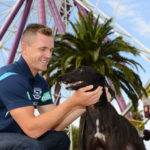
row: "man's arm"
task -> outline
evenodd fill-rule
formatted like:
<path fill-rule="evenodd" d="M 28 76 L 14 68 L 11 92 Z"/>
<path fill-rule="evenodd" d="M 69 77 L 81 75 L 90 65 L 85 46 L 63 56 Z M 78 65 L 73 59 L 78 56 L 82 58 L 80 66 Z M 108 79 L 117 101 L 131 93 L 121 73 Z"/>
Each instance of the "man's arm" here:
<path fill-rule="evenodd" d="M 86 111 L 86 108 L 84 107 L 78 107 L 80 106 L 74 108 L 74 109 L 64 116 L 64 118 L 54 129 L 58 131 L 64 130 L 69 125 L 80 116 Z M 44 113 L 53 109 L 58 106 L 54 105 L 55 104 L 49 104 L 51 105 L 47 105 L 39 106 L 37 107 L 40 114 Z M 110 93 L 108 92 L 108 88 L 106 88 L 106 94 L 108 102 L 110 102 Z"/>
<path fill-rule="evenodd" d="M 65 115 L 63 119 L 54 129 L 58 131 L 62 131 L 63 130 L 75 120 L 80 116 L 86 111 L 85 107 L 82 106 L 81 108 L 81 106 L 79 107 L 80 106 L 73 108 L 70 112 Z M 38 111 L 41 113 L 39 114 L 44 113 L 53 109 L 56 107 L 58 107 L 52 104 L 49 105 L 39 106 L 38 109 Z"/>
<path fill-rule="evenodd" d="M 72 97 L 71 97 L 55 108 L 50 111 L 49 111 L 38 116 L 35 116 L 34 113 L 34 107 L 32 106 L 23 107 L 17 108 L 10 110 L 10 113 L 14 119 L 26 134 L 31 137 L 36 138 L 40 136 L 46 132 L 50 129 L 56 129 L 60 122 L 62 122 L 65 116 L 70 113 L 74 109 L 77 107 L 89 106 L 97 102 L 99 98 L 102 93 L 102 87 L 98 87 L 95 91 L 89 92 L 84 92 L 89 90 L 93 87 L 89 86 L 78 90 L 74 93 Z"/>

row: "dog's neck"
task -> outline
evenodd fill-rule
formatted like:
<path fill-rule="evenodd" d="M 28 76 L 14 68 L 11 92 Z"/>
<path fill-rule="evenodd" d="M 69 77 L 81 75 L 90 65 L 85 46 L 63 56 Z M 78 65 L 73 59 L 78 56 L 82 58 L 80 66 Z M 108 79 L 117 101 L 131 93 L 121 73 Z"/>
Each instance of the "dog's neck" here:
<path fill-rule="evenodd" d="M 99 99 L 99 101 L 94 105 L 105 105 L 108 101 L 106 95 L 106 91 L 104 86 L 103 88 L 103 92 Z M 93 91 L 100 85 L 96 85 L 98 86 L 94 86 L 91 90 L 86 91 L 88 92 Z"/>
<path fill-rule="evenodd" d="M 105 87 L 103 87 L 103 92 L 99 99 L 99 101 L 95 104 L 98 105 L 103 105 L 103 106 L 107 104 L 108 102 L 107 98 L 106 93 Z"/>

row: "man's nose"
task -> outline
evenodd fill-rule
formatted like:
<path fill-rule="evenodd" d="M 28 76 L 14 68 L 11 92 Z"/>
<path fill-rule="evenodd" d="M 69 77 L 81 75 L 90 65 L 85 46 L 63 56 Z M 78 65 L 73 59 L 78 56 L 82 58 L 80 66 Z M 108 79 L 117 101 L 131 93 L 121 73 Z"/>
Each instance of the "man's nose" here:
<path fill-rule="evenodd" d="M 51 59 L 52 55 L 52 51 L 51 53 L 48 49 L 48 51 L 46 51 L 45 55 L 47 58 Z"/>

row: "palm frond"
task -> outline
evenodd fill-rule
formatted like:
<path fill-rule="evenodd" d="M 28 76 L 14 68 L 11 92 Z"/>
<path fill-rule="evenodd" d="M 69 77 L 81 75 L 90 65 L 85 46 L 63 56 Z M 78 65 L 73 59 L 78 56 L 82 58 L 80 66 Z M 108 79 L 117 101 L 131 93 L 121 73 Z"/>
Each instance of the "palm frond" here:
<path fill-rule="evenodd" d="M 71 20 L 70 23 L 73 30 L 73 33 L 66 33 L 62 35 L 60 34 L 56 35 L 55 40 L 55 46 L 52 58 L 49 65 L 47 72 L 45 72 L 49 78 L 47 79 L 50 87 L 54 84 L 58 83 L 57 79 L 58 75 L 65 72 L 69 72 L 81 65 L 92 66 L 111 80 L 118 95 L 120 95 L 122 90 L 125 92 L 134 104 L 136 106 L 138 99 L 141 95 L 146 93 L 141 81 L 140 77 L 134 71 L 135 68 L 138 72 L 138 67 L 144 70 L 141 64 L 132 59 L 128 58 L 129 53 L 135 57 L 139 55 L 138 49 L 133 46 L 125 41 L 121 36 L 117 37 L 113 36 L 114 35 L 113 28 L 111 25 L 112 19 L 105 20 L 103 23 L 99 23 L 100 15 L 95 19 L 91 11 L 86 18 L 79 13 L 78 18 L 74 24 Z M 106 41 L 105 39 L 109 37 L 110 35 L 111 39 Z"/>

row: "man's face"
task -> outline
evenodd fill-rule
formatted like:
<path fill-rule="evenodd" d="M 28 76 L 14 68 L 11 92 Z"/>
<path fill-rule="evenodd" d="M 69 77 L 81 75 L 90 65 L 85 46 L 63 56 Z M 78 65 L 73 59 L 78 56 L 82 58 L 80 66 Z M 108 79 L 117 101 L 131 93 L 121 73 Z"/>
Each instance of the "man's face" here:
<path fill-rule="evenodd" d="M 23 57 L 26 61 L 31 71 L 34 76 L 40 71 L 45 71 L 47 68 L 47 66 L 52 55 L 52 51 L 54 47 L 54 44 L 53 37 L 48 36 L 38 33 L 36 35 L 32 35 L 30 38 L 29 44 L 24 43 L 25 45 L 23 49 L 22 47 L 22 55 Z"/>

